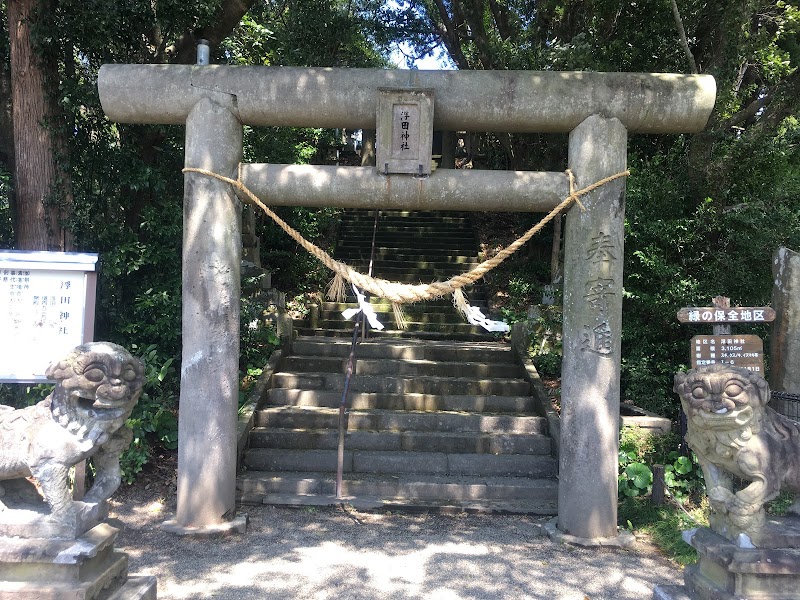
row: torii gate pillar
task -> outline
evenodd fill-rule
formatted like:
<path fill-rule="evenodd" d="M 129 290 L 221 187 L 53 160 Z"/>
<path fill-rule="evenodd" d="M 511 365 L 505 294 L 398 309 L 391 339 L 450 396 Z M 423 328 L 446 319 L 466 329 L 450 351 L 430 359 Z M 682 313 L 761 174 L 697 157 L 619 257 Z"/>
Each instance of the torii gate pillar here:
<path fill-rule="evenodd" d="M 563 533 L 587 540 L 600 540 L 617 537 L 617 490 L 622 303 L 622 284 L 625 182 L 617 179 L 581 198 L 583 209 L 573 205 L 567 216 L 565 232 L 561 438 L 570 442 L 560 444 L 558 528 Z M 627 129 L 617 118 L 608 119 L 595 115 L 586 119 L 570 133 L 568 163 L 576 178 L 576 187 L 580 188 L 626 169 L 627 145 Z"/>
<path fill-rule="evenodd" d="M 230 185 L 196 173 L 185 173 L 184 206 L 182 293 L 182 357 L 180 397 L 176 528 L 189 530 L 221 524 L 234 514 L 237 449 L 237 416 L 239 381 L 238 367 L 239 345 L 241 237 L 241 205 Z M 235 179 L 242 156 L 242 125 L 228 107 L 204 97 L 191 109 L 186 122 L 185 166 L 205 169 Z M 222 100 L 232 104 L 229 97 L 222 96 Z"/>

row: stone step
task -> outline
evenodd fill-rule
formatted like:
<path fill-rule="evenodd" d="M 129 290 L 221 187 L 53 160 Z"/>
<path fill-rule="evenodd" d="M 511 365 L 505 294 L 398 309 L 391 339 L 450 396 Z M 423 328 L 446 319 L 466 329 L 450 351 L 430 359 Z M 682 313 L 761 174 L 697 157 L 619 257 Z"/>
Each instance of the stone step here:
<path fill-rule="evenodd" d="M 467 270 L 469 266 L 478 264 L 480 261 L 478 257 L 473 255 L 461 255 L 441 256 L 434 259 L 415 255 L 406 259 L 390 257 L 384 257 L 373 264 L 394 268 L 401 268 L 411 265 L 419 270 L 432 271 L 449 268 L 456 270 Z M 368 266 L 370 261 L 370 256 L 367 252 L 363 258 L 357 258 L 347 263 L 351 266 Z"/>
<path fill-rule="evenodd" d="M 392 451 L 344 449 L 344 473 L 385 474 L 391 475 L 408 474 L 451 476 L 503 477 L 554 477 L 556 473 L 556 460 L 550 456 L 509 454 L 502 455 L 463 453 Z M 337 450 L 302 450 L 262 448 L 251 448 L 244 453 L 243 461 L 245 468 L 251 471 L 297 471 L 301 472 L 316 471 L 337 471 Z"/>
<path fill-rule="evenodd" d="M 427 315 L 454 315 L 459 318 L 455 322 L 467 323 L 453 304 L 452 297 L 446 299 L 439 299 L 432 301 L 424 301 L 402 304 L 401 308 L 408 319 L 413 322 L 424 322 Z M 344 310 L 359 307 L 354 299 L 346 298 L 346 302 L 323 303 L 320 313 L 321 317 L 336 321 L 344 319 L 341 314 Z M 471 306 L 479 307 L 485 315 L 493 311 L 486 307 L 486 297 L 482 291 L 467 291 L 466 296 Z M 374 311 L 380 315 L 394 314 L 394 310 L 391 302 L 384 299 L 371 298 L 370 303 Z M 434 319 L 441 319 L 441 317 L 434 317 Z"/>
<path fill-rule="evenodd" d="M 421 234 L 415 233 L 400 233 L 394 234 L 382 233 L 375 236 L 376 247 L 383 248 L 412 248 L 416 251 L 420 249 L 441 247 L 458 249 L 462 248 L 469 252 L 477 252 L 477 245 L 474 236 L 471 231 L 458 234 L 450 232 L 442 232 Z M 343 246 L 371 247 L 372 241 L 372 232 L 366 232 L 340 231 L 337 245 L 337 249 Z"/>
<path fill-rule="evenodd" d="M 428 306 L 425 302 L 412 304 L 402 305 L 402 309 L 407 321 L 421 323 L 426 322 L 448 324 L 468 324 L 460 313 L 450 302 L 450 305 Z M 356 302 L 346 302 L 331 309 L 326 306 L 319 312 L 321 319 L 330 320 L 336 322 L 344 320 L 342 313 L 345 309 L 358 308 Z M 372 304 L 373 310 L 378 316 L 380 321 L 387 325 L 393 324 L 394 312 L 391 305 L 382 302 Z M 481 309 L 483 313 L 489 314 L 493 312 L 478 302 L 470 303 L 470 304 Z M 384 321 L 390 316 L 389 323 Z"/>
<path fill-rule="evenodd" d="M 546 421 L 543 417 L 531 415 L 409 411 L 400 411 L 372 409 L 368 410 L 350 410 L 347 415 L 348 431 L 390 431 L 453 432 L 498 433 L 541 434 L 546 433 Z M 338 429 L 339 409 L 296 406 L 272 406 L 256 410 L 254 426 L 284 429 Z"/>
<path fill-rule="evenodd" d="M 473 245 L 461 245 L 437 243 L 429 245 L 418 245 L 415 240 L 412 247 L 406 244 L 396 245 L 381 244 L 376 246 L 375 254 L 373 255 L 369 243 L 357 244 L 340 243 L 335 249 L 335 257 L 345 262 L 355 259 L 373 259 L 377 265 L 388 259 L 415 263 L 421 260 L 432 260 L 437 261 L 441 258 L 449 256 L 475 257 L 478 253 Z"/>
<path fill-rule="evenodd" d="M 444 226 L 440 225 L 420 224 L 412 225 L 396 223 L 392 224 L 379 224 L 378 229 L 374 233 L 377 240 L 398 238 L 413 239 L 417 237 L 441 236 L 468 239 L 474 242 L 475 236 L 472 227 L 458 224 L 453 224 Z M 348 239 L 357 238 L 371 242 L 373 234 L 372 224 L 363 224 L 343 223 L 339 229 L 340 239 Z"/>
<path fill-rule="evenodd" d="M 428 284 L 445 281 L 456 275 L 464 275 L 470 270 L 466 269 L 458 269 L 448 273 L 441 271 L 434 272 L 430 271 L 417 270 L 412 268 L 404 269 L 384 269 L 380 267 L 375 267 L 372 273 L 372 277 L 390 281 L 415 285 L 420 284 Z M 463 289 L 469 295 L 476 293 L 476 286 L 480 286 L 480 283 L 465 286 Z M 363 274 L 367 274 L 369 270 L 365 270 Z"/>
<path fill-rule="evenodd" d="M 464 322 L 464 318 L 454 306 L 452 301 L 446 301 L 434 304 L 435 303 L 427 301 L 403 305 L 403 313 L 417 322 Z M 358 308 L 355 302 L 324 302 L 320 312 L 327 319 L 340 319 L 343 311 L 349 308 Z M 391 302 L 378 298 L 374 298 L 369 301 L 374 311 L 382 315 L 394 313 Z M 479 302 L 471 302 L 472 306 L 476 306 L 488 312 Z"/>
<path fill-rule="evenodd" d="M 530 386 L 525 380 L 510 378 L 495 378 L 487 379 L 464 376 L 460 377 L 410 376 L 362 375 L 351 380 L 350 389 L 363 392 L 416 393 L 452 395 L 474 394 L 511 396 L 529 393 Z M 272 381 L 273 387 L 316 389 L 334 391 L 343 389 L 344 375 L 339 373 L 313 372 L 282 372 L 273 374 Z"/>
<path fill-rule="evenodd" d="M 378 226 L 385 225 L 391 226 L 401 224 L 430 226 L 432 223 L 436 225 L 455 225 L 467 227 L 472 227 L 472 218 L 463 214 L 456 214 L 452 213 L 448 215 L 419 212 L 419 213 L 410 213 L 402 215 L 398 214 L 381 214 L 378 221 Z M 375 221 L 374 214 L 356 215 L 347 212 L 342 221 L 345 224 L 362 224 L 369 227 L 373 226 Z"/>
<path fill-rule="evenodd" d="M 497 335 L 490 333 L 480 333 L 480 329 L 476 327 L 471 333 L 446 333 L 435 331 L 408 331 L 390 328 L 394 325 L 390 319 L 383 324 L 387 327 L 383 331 L 369 330 L 370 339 L 402 339 L 425 340 L 458 340 L 468 342 L 489 342 L 497 340 Z M 312 336 L 324 338 L 340 338 L 352 335 L 353 326 L 351 321 L 348 329 L 342 328 L 324 329 L 320 328 L 312 329 L 302 322 L 295 322 L 295 329 L 300 336 Z"/>
<path fill-rule="evenodd" d="M 356 360 L 355 374 L 360 376 L 367 375 L 386 375 L 400 376 L 404 375 L 450 377 L 457 377 L 467 375 L 471 377 L 522 378 L 524 374 L 521 366 L 509 363 L 457 362 L 451 362 L 420 359 L 375 359 L 362 357 Z M 343 373 L 346 367 L 347 359 L 343 357 L 295 356 L 286 357 L 281 365 L 283 370 L 299 373 L 325 372 L 330 373 Z"/>
<path fill-rule="evenodd" d="M 468 361 L 516 363 L 516 359 L 509 345 L 495 342 L 487 343 L 442 342 L 413 340 L 385 340 L 379 341 L 367 340 L 358 344 L 357 354 L 359 358 L 389 358 L 415 360 Z M 314 356 L 334 356 L 345 357 L 349 356 L 351 343 L 344 340 L 321 340 L 311 337 L 298 337 L 292 344 L 293 355 Z"/>
<path fill-rule="evenodd" d="M 433 262 L 426 260 L 409 261 L 405 262 L 384 260 L 373 262 L 373 273 L 386 279 L 390 275 L 400 273 L 412 273 L 425 274 L 426 280 L 441 279 L 457 274 L 465 274 L 478 264 L 478 259 L 471 262 L 454 263 L 438 262 Z M 362 273 L 368 273 L 369 265 L 369 259 L 347 261 L 348 266 Z"/>
<path fill-rule="evenodd" d="M 410 411 L 447 411 L 481 413 L 533 413 L 534 403 L 530 396 L 460 395 L 399 394 L 356 392 L 348 394 L 348 406 L 354 410 L 368 410 L 372 409 Z M 324 391 L 282 388 L 274 388 L 267 391 L 266 405 L 272 406 L 322 407 L 337 408 L 341 400 L 341 392 L 328 392 Z"/>
<path fill-rule="evenodd" d="M 412 476 L 400 475 L 388 476 L 347 474 L 342 481 L 343 500 L 334 498 L 335 474 L 329 473 L 245 472 L 237 479 L 237 493 L 239 501 L 245 504 L 270 504 L 298 506 L 330 505 L 345 502 L 358 508 L 401 507 L 426 508 L 451 508 L 457 510 L 494 511 L 547 515 L 557 514 L 557 482 L 552 479 L 536 479 L 505 477 L 470 478 L 441 476 Z"/>
<path fill-rule="evenodd" d="M 402 305 L 403 311 L 406 315 L 447 314 L 452 314 L 461 315 L 453 305 L 452 299 L 440 299 L 407 304 Z M 356 302 L 323 302 L 321 306 L 321 312 L 324 314 L 336 314 L 340 315 L 344 310 L 357 307 Z M 393 311 L 392 303 L 386 299 L 378 298 L 371 298 L 370 303 L 376 313 L 388 313 Z M 472 306 L 484 307 L 478 302 L 473 301 L 473 295 L 469 295 L 469 299 Z"/>
<path fill-rule="evenodd" d="M 474 260 L 477 253 L 474 248 L 458 251 L 449 248 L 433 247 L 417 251 L 413 245 L 400 248 L 377 247 L 375 253 L 375 259 L 381 261 L 385 259 L 399 261 L 406 261 L 432 260 L 436 262 L 466 262 Z M 337 259 L 345 261 L 356 259 L 369 260 L 373 256 L 370 245 L 345 245 L 338 245 L 334 255 Z"/>
<path fill-rule="evenodd" d="M 345 448 L 350 450 L 397 451 L 437 453 L 509 455 L 550 455 L 552 442 L 548 436 L 540 434 L 520 434 L 463 432 L 377 431 L 348 431 L 345 436 Z M 250 448 L 321 450 L 336 450 L 338 446 L 338 430 L 281 429 L 277 428 L 254 428 L 250 435 Z"/>
<path fill-rule="evenodd" d="M 430 308 L 449 308 L 453 306 L 453 301 L 451 293 L 444 296 L 427 300 L 421 300 L 417 302 L 410 302 L 402 304 L 404 310 L 408 308 L 410 312 L 424 312 Z M 480 283 L 465 286 L 462 290 L 471 304 L 476 305 L 485 304 L 487 299 L 486 291 Z M 387 310 L 391 308 L 392 304 L 389 300 L 379 297 L 371 297 L 370 302 L 376 307 L 382 307 L 381 310 Z M 354 306 L 356 302 L 355 296 L 350 289 L 346 289 L 346 303 L 349 304 L 348 308 Z M 430 278 L 426 283 L 431 284 L 434 280 Z M 443 276 L 440 280 L 446 280 Z M 420 281 L 414 281 L 414 285 Z"/>
<path fill-rule="evenodd" d="M 407 315 L 408 319 L 405 329 L 405 333 L 430 332 L 438 332 L 444 334 L 463 334 L 480 333 L 480 328 L 463 321 L 459 322 L 446 322 L 442 323 L 430 322 L 420 322 L 413 320 L 413 316 Z M 354 321 L 345 319 L 340 315 L 336 316 L 332 314 L 333 319 L 326 319 L 324 313 L 322 318 L 318 321 L 318 327 L 325 329 L 339 329 L 352 331 Z M 386 327 L 391 327 L 395 325 L 393 315 L 386 313 L 378 316 L 378 320 Z"/>
<path fill-rule="evenodd" d="M 385 211 L 381 210 L 378 220 L 378 225 L 411 222 L 419 222 L 436 225 L 445 225 L 453 223 L 472 223 L 472 214 L 464 211 L 401 211 Z M 342 213 L 342 223 L 364 223 L 372 226 L 376 220 L 374 211 L 361 212 L 357 209 L 351 209 Z"/>

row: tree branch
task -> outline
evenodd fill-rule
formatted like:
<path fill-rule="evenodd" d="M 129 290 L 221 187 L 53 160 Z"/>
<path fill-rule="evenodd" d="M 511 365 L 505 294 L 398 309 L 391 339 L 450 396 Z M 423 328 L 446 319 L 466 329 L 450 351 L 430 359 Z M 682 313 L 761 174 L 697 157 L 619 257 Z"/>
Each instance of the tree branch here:
<path fill-rule="evenodd" d="M 698 71 L 694 56 L 689 47 L 687 38 L 676 0 L 671 0 L 671 3 L 673 15 L 678 32 L 681 44 L 688 61 L 692 73 L 697 75 Z"/>
<path fill-rule="evenodd" d="M 438 23 L 434 22 L 434 25 L 439 32 L 453 60 L 460 69 L 470 69 L 470 64 L 463 52 L 457 30 L 458 25 L 448 12 L 443 0 L 435 0 L 436 7 L 438 12 L 439 19 Z M 433 15 L 428 16 L 433 20 Z"/>
<path fill-rule="evenodd" d="M 717 125 L 709 134 L 714 137 L 720 137 L 737 125 L 752 123 L 758 118 L 759 122 L 768 122 L 776 125 L 786 117 L 796 111 L 800 92 L 800 70 L 796 70 L 790 75 L 769 88 L 762 88 L 755 99 L 742 109 Z"/>
<path fill-rule="evenodd" d="M 257 0 L 225 0 L 220 6 L 212 21 L 212 25 L 199 28 L 182 36 L 176 43 L 172 50 L 170 62 L 182 64 L 191 64 L 195 62 L 197 41 L 201 39 L 207 39 L 211 46 L 216 46 L 229 35 Z"/>

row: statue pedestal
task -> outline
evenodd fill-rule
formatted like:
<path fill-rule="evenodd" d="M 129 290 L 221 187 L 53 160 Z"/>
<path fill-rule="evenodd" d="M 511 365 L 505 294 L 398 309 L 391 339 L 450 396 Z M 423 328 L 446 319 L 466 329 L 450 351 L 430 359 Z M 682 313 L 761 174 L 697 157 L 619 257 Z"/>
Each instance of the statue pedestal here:
<path fill-rule="evenodd" d="M 793 517 L 769 518 L 763 533 L 758 536 L 758 548 L 743 548 L 707 528 L 698 529 L 691 538 L 690 543 L 698 552 L 698 562 L 685 569 L 685 586 L 673 586 L 657 587 L 653 597 L 657 600 L 681 600 L 685 599 L 706 600 L 796 600 L 800 589 L 800 519 Z"/>
<path fill-rule="evenodd" d="M 101 597 L 105 599 L 156 600 L 156 578 L 151 576 L 128 577 L 128 558 L 126 554 L 114 550 L 114 542 L 119 531 L 107 524 L 100 523 L 76 538 L 25 538 L 14 536 L 0 536 L 0 598 L 11 600 L 91 600 Z"/>

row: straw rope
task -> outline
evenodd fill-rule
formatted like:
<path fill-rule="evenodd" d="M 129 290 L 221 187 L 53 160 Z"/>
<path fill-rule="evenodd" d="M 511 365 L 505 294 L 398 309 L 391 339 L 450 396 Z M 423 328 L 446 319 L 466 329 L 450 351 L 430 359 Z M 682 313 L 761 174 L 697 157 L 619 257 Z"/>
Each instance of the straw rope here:
<path fill-rule="evenodd" d="M 326 252 L 306 239 L 277 215 L 240 181 L 220 175 L 212 171 L 198 168 L 184 168 L 183 172 L 197 173 L 214 178 L 229 184 L 252 203 L 260 208 L 291 237 L 302 247 L 334 272 L 341 288 L 342 280 L 347 281 L 375 296 L 384 298 L 396 304 L 402 304 L 444 297 L 474 283 L 513 254 L 535 235 L 554 218 L 574 202 L 584 209 L 580 202 L 580 197 L 614 180 L 627 176 L 631 173 L 627 170 L 604 178 L 580 190 L 575 190 L 575 180 L 571 171 L 566 170 L 569 180 L 569 195 L 539 222 L 520 237 L 493 257 L 481 263 L 466 273 L 454 276 L 445 281 L 414 285 L 398 283 L 365 275 L 334 259 Z"/>

